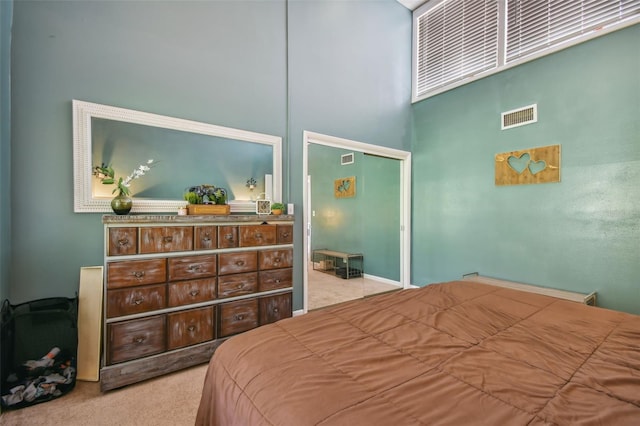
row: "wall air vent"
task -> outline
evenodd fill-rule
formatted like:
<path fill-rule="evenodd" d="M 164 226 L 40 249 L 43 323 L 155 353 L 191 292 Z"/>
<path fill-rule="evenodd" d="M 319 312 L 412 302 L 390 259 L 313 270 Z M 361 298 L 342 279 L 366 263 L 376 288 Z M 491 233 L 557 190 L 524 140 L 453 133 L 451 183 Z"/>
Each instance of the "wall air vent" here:
<path fill-rule="evenodd" d="M 346 165 L 355 163 L 354 162 L 354 153 L 351 153 L 347 154 L 341 155 L 341 165 Z"/>
<path fill-rule="evenodd" d="M 520 126 L 537 122 L 537 103 L 529 106 L 523 107 L 518 109 L 504 112 L 500 115 L 502 120 L 501 125 L 502 130 Z"/>

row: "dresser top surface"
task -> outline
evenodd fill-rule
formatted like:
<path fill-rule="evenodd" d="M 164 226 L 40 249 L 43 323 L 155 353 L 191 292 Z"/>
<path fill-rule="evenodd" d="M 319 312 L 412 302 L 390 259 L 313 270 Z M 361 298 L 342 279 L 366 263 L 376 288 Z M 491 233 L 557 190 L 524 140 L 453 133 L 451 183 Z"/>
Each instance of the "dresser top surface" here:
<path fill-rule="evenodd" d="M 294 215 L 239 215 L 235 214 L 227 215 L 165 215 L 160 214 L 156 215 L 142 214 L 144 215 L 103 215 L 102 220 L 103 224 L 135 224 L 158 223 L 192 224 L 199 223 L 221 224 L 228 223 L 261 223 L 265 222 L 270 223 L 290 223 L 294 221 Z"/>

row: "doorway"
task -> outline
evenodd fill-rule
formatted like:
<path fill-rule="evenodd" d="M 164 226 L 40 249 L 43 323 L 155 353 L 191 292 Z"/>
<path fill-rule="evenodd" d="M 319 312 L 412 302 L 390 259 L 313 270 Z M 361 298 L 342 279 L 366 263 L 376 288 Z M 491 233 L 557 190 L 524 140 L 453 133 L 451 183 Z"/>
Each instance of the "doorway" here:
<path fill-rule="evenodd" d="M 335 288 L 336 293 L 344 290 L 352 295 L 346 299 L 356 298 L 359 290 L 362 297 L 392 288 L 408 288 L 410 284 L 410 234 L 411 154 L 408 152 L 306 131 L 303 137 L 303 173 L 305 184 L 303 189 L 305 233 L 303 237 L 304 259 L 303 308 L 304 312 L 317 307 L 317 299 L 309 296 L 317 284 L 321 285 L 327 300 L 339 300 L 341 296 L 328 294 Z M 313 250 L 321 247 L 341 251 L 366 251 L 361 248 L 367 246 L 362 276 L 346 280 L 332 273 L 326 273 L 326 264 L 314 263 Z M 322 167 L 322 173 L 317 173 L 312 177 L 310 171 L 319 152 L 331 155 L 339 163 L 345 156 L 350 167 L 341 169 Z M 350 174 L 355 174 L 353 199 L 344 199 L 337 193 L 333 196 L 334 187 Z M 379 185 L 386 185 L 386 198 L 382 195 L 380 203 L 385 203 L 392 216 L 383 217 L 370 210 L 378 196 L 375 189 Z M 344 228 L 345 223 L 361 227 L 365 230 L 349 240 L 350 228 Z M 379 234 L 382 228 L 389 236 L 380 244 L 372 243 L 375 234 Z M 392 170 L 387 181 L 380 181 L 381 169 Z M 354 168 L 348 161 L 361 161 L 360 168 Z M 314 234 L 314 227 L 320 224 L 321 236 Z M 319 208 L 316 199 L 325 197 Z M 344 186 L 352 181 L 345 179 Z M 387 261 L 390 269 L 384 270 Z M 388 255 L 379 252 L 384 249 Z"/>

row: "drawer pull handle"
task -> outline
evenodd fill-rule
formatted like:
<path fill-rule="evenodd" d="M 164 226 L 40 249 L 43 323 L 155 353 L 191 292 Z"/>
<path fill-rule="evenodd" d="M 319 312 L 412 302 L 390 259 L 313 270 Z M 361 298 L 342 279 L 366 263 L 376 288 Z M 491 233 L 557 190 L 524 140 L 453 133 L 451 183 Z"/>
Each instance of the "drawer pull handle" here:
<path fill-rule="evenodd" d="M 238 289 L 240 289 L 244 288 L 244 283 L 239 283 L 237 286 Z"/>
<path fill-rule="evenodd" d="M 128 239 L 122 239 L 118 240 L 118 242 L 119 246 L 123 247 L 129 245 L 129 243 Z"/>
<path fill-rule="evenodd" d="M 194 297 L 198 295 L 199 294 L 199 290 L 195 289 L 193 290 L 191 290 L 190 295 Z"/>
<path fill-rule="evenodd" d="M 244 319 L 244 315 L 242 314 L 238 314 L 236 315 L 235 316 L 235 320 L 240 321 Z"/>
<path fill-rule="evenodd" d="M 145 271 L 133 271 L 132 274 L 133 274 L 135 278 L 140 279 L 145 276 Z"/>
<path fill-rule="evenodd" d="M 273 259 L 274 263 L 279 263 L 281 262 L 281 258 L 275 258 Z"/>
<path fill-rule="evenodd" d="M 192 332 L 196 330 L 196 326 L 192 325 L 191 325 L 187 327 L 187 330 L 190 332 Z"/>
<path fill-rule="evenodd" d="M 280 279 L 275 279 L 275 283 L 279 284 L 281 281 Z"/>
<path fill-rule="evenodd" d="M 233 241 L 233 234 L 229 233 L 230 234 L 225 234 L 225 239 L 229 241 Z"/>
<path fill-rule="evenodd" d="M 139 344 L 143 343 L 146 339 L 144 336 L 139 336 L 134 338 L 134 343 Z"/>
<path fill-rule="evenodd" d="M 191 272 L 201 272 L 201 265 L 199 264 L 195 264 L 197 265 L 191 265 L 188 267 L 188 271 Z"/>
<path fill-rule="evenodd" d="M 171 236 L 167 236 L 163 237 L 163 242 L 167 243 L 171 243 L 173 241 L 173 237 Z"/>
<path fill-rule="evenodd" d="M 135 305 L 140 305 L 142 302 L 143 304 L 144 298 L 137 298 L 139 299 L 135 299 L 134 302 Z"/>
<path fill-rule="evenodd" d="M 208 236 L 206 236 L 202 238 L 202 241 L 206 243 L 210 242 L 211 240 L 212 239 Z"/>
<path fill-rule="evenodd" d="M 238 260 L 236 263 L 237 266 L 242 266 L 246 263 L 242 260 Z"/>
<path fill-rule="evenodd" d="M 260 233 L 256 233 L 255 236 L 255 238 L 260 239 L 262 238 L 262 234 Z"/>
<path fill-rule="evenodd" d="M 279 310 L 276 306 L 273 310 L 273 312 L 277 314 L 279 311 Z"/>
<path fill-rule="evenodd" d="M 288 238 L 290 236 L 289 232 L 285 232 L 282 234 L 283 238 Z"/>

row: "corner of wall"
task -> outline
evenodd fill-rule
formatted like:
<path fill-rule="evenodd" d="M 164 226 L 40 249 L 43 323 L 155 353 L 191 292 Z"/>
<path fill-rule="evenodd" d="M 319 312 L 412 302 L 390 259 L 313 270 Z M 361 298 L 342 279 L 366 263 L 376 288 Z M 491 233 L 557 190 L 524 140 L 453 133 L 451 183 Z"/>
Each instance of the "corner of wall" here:
<path fill-rule="evenodd" d="M 13 12 L 13 0 L 0 1 L 0 132 L 0 199 L 9 200 L 11 196 L 10 180 L 11 176 L 11 163 L 10 159 L 11 133 L 10 127 L 11 121 L 11 79 L 10 75 L 11 59 L 11 28 Z M 9 289 L 9 276 L 11 229 L 11 216 L 10 203 L 3 202 L 0 206 L 0 300 L 8 299 Z"/>

